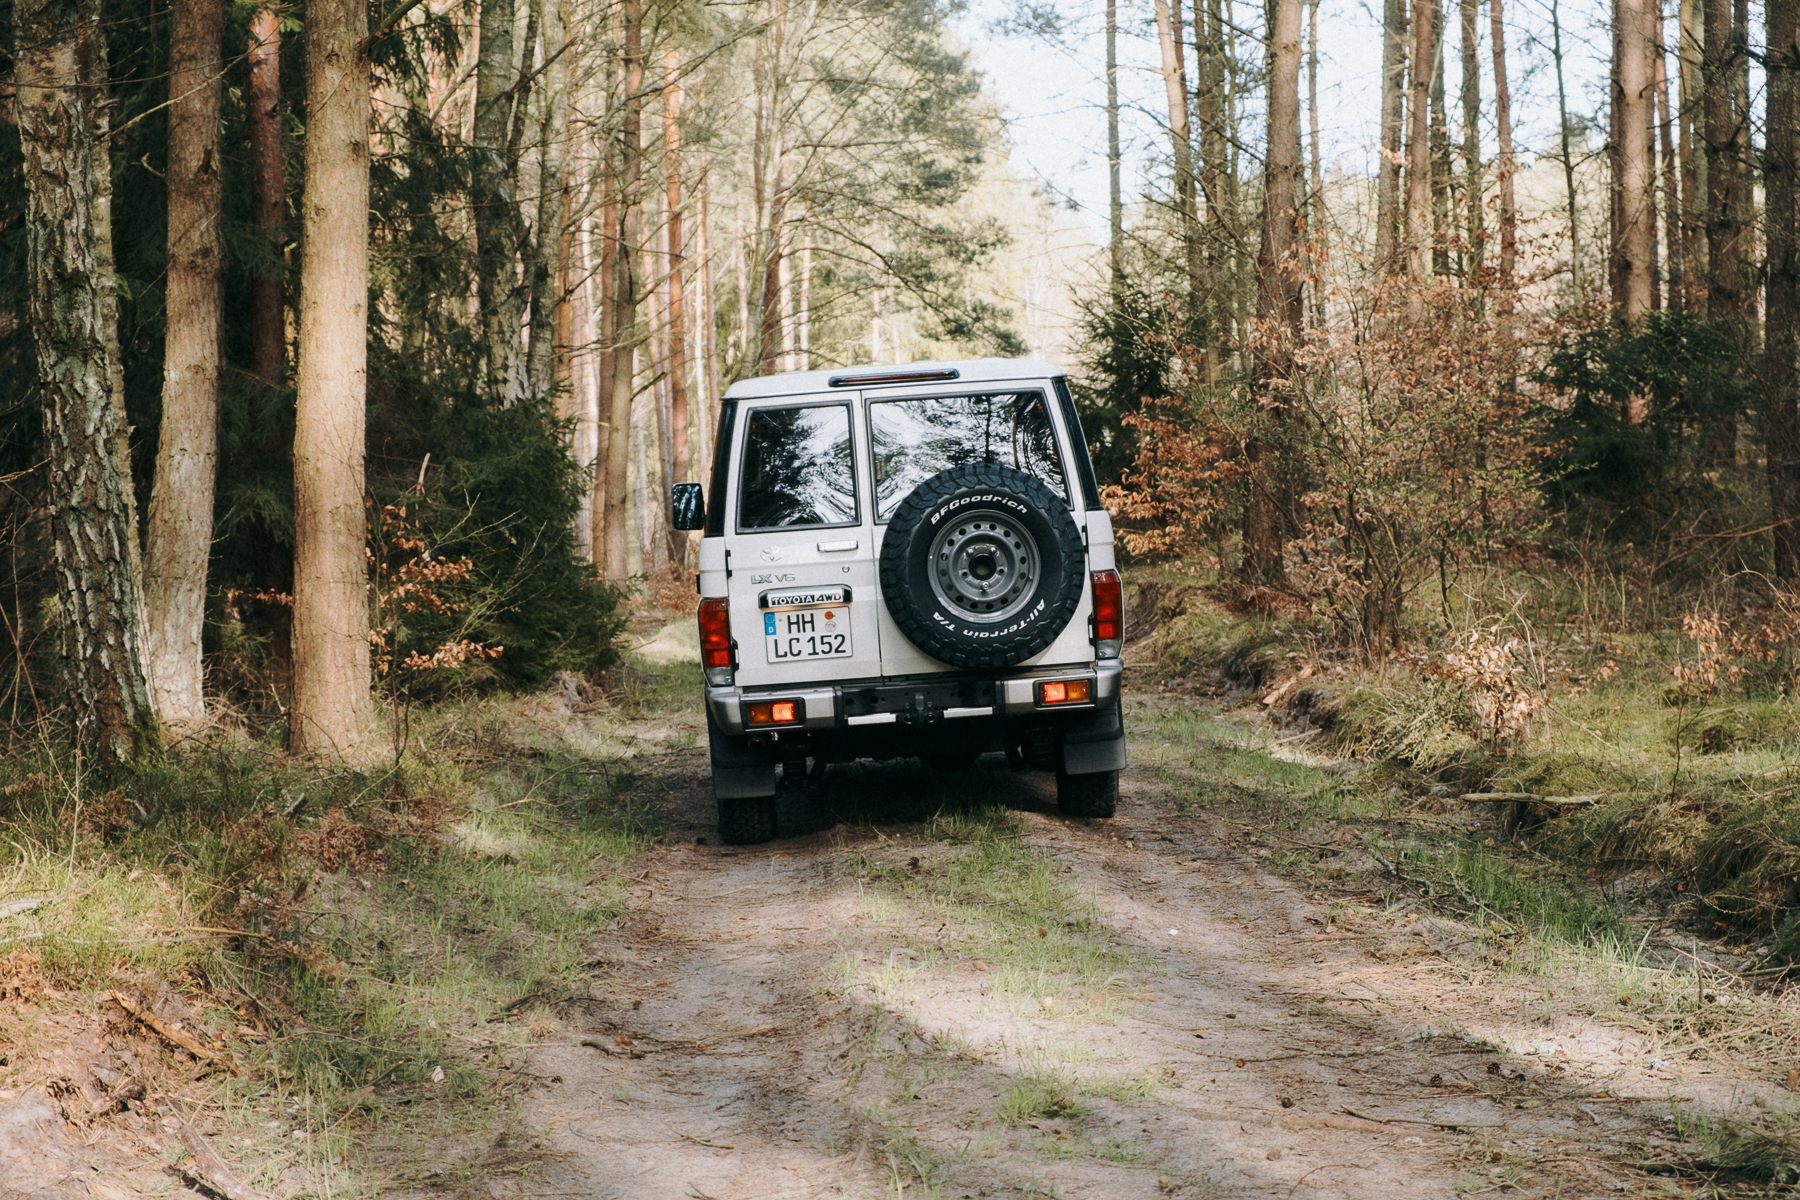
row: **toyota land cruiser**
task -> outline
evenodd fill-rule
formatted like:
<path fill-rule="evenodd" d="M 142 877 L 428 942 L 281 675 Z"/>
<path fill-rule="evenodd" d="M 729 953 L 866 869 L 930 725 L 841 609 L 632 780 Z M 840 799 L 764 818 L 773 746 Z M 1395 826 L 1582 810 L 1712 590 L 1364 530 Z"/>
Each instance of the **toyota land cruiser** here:
<path fill-rule="evenodd" d="M 704 700 L 720 834 L 727 843 L 761 842 L 775 837 L 777 777 L 822 772 L 827 763 L 917 755 L 937 770 L 965 769 L 983 752 L 1004 751 L 1014 766 L 1054 770 L 1060 810 L 1081 817 L 1112 816 L 1126 754 L 1120 704 L 1122 597 L 1111 532 L 1064 372 L 1045 361 L 985 359 L 771 375 L 732 384 L 722 402 L 709 494 L 690 482 L 673 488 L 674 525 L 704 531 L 699 556 L 699 630 L 705 681 Z"/>

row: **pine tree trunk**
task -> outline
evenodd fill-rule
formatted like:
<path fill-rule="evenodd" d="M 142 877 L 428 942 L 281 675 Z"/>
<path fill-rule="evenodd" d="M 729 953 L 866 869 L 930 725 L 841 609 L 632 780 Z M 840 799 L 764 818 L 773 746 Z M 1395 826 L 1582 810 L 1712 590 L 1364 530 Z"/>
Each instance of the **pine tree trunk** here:
<path fill-rule="evenodd" d="M 1552 51 L 1557 87 L 1561 158 L 1564 173 L 1566 198 L 1571 243 L 1570 270 L 1571 279 L 1578 304 L 1585 302 L 1580 232 L 1579 209 L 1571 142 L 1572 130 L 1568 111 L 1559 8 L 1559 0 L 1551 0 Z"/>
<path fill-rule="evenodd" d="M 1117 0 L 1106 0 L 1105 23 L 1109 188 L 1109 257 L 1112 287 L 1115 293 L 1123 287 L 1125 277 L 1119 112 L 1117 37 Z"/>
<path fill-rule="evenodd" d="M 1621 221 L 1619 255 L 1620 292 L 1615 299 L 1627 321 L 1640 319 L 1652 310 L 1654 272 L 1655 230 L 1652 201 L 1656 180 L 1647 131 L 1652 127 L 1651 114 L 1654 87 L 1650 56 L 1654 32 L 1652 14 L 1660 0 L 1617 0 L 1619 25 L 1616 104 L 1620 139 L 1618 158 L 1620 173 L 1616 183 Z M 1639 404 L 1628 405 L 1627 420 L 1635 424 L 1645 415 Z"/>
<path fill-rule="evenodd" d="M 1462 74 L 1460 103 L 1464 129 L 1463 151 L 1465 158 L 1464 181 L 1467 255 L 1463 278 L 1466 287 L 1478 287 L 1481 281 L 1485 247 L 1484 187 L 1479 134 L 1480 110 L 1478 23 L 1480 0 L 1461 0 L 1461 34 Z"/>
<path fill-rule="evenodd" d="M 1680 231 L 1685 272 L 1685 309 L 1703 320 L 1707 314 L 1707 289 L 1708 269 L 1704 232 L 1704 208 L 1707 185 L 1704 154 L 1699 153 L 1702 139 L 1696 136 L 1695 125 L 1703 110 L 1700 56 L 1703 35 L 1697 23 L 1697 0 L 1679 0 L 1678 18 L 1680 50 L 1677 59 L 1680 90 L 1678 145 L 1681 167 Z"/>
<path fill-rule="evenodd" d="M 1452 174 L 1446 109 L 1445 50 L 1446 34 L 1442 0 L 1431 0 L 1434 35 L 1432 49 L 1431 71 L 1430 124 L 1433 273 L 1440 278 L 1447 278 L 1452 274 L 1450 259 Z"/>
<path fill-rule="evenodd" d="M 1499 192 L 1500 246 L 1498 286 L 1502 289 L 1502 313 L 1511 313 L 1516 277 L 1518 211 L 1514 187 L 1515 162 L 1512 135 L 1510 104 L 1510 87 L 1505 61 L 1503 13 L 1503 0 L 1490 0 L 1497 142 L 1498 155 L 1496 173 Z"/>
<path fill-rule="evenodd" d="M 1401 226 L 1400 209 L 1408 26 L 1406 0 L 1384 0 L 1382 76 L 1380 118 L 1380 153 L 1377 169 L 1377 202 L 1375 264 L 1378 271 L 1397 272 L 1403 262 L 1398 250 Z"/>
<path fill-rule="evenodd" d="M 305 753 L 354 756 L 368 746 L 375 730 L 371 690 L 364 495 L 368 250 L 370 70 L 364 39 L 367 33 L 367 0 L 313 0 L 306 25 L 307 129 L 302 233 L 304 250 L 294 448 L 295 512 L 294 697 L 290 718 L 290 749 Z"/>
<path fill-rule="evenodd" d="M 1180 227 L 1188 283 L 1187 313 L 1191 322 L 1204 296 L 1204 276 L 1197 210 L 1186 78 L 1181 27 L 1180 0 L 1153 0 L 1169 119 L 1169 131 L 1174 163 L 1174 199 Z"/>
<path fill-rule="evenodd" d="M 1738 191 L 1743 187 L 1743 135 L 1735 105 L 1739 31 L 1734 26 L 1731 0 L 1705 0 L 1704 127 L 1707 167 L 1708 310 L 1713 317 L 1736 325 L 1744 320 L 1747 296 L 1744 286 L 1744 232 L 1737 219 L 1743 207 Z"/>
<path fill-rule="evenodd" d="M 1671 311 L 1684 311 L 1686 298 L 1685 222 L 1683 218 L 1679 163 L 1674 144 L 1674 123 L 1672 119 L 1665 48 L 1661 43 L 1660 13 L 1657 13 L 1659 42 L 1653 48 L 1653 77 L 1656 94 L 1656 123 L 1659 134 L 1663 168 L 1663 239 L 1667 246 L 1668 262 L 1667 304 Z"/>
<path fill-rule="evenodd" d="M 678 49 L 672 44 L 665 51 L 665 71 L 669 81 L 664 95 L 664 180 L 666 191 L 668 281 L 667 285 L 668 371 L 673 442 L 671 450 L 671 483 L 689 480 L 689 439 L 687 325 L 686 321 L 684 215 L 681 124 L 683 96 Z M 677 574 L 685 570 L 689 534 L 670 528 L 670 562 Z"/>
<path fill-rule="evenodd" d="M 558 337 L 558 320 L 564 310 L 562 282 L 567 244 L 565 190 L 568 102 L 569 56 L 562 52 L 566 35 L 564 0 L 533 0 L 533 13 L 539 15 L 544 56 L 555 58 L 543 64 L 539 77 L 541 84 L 535 91 L 538 114 L 534 124 L 539 136 L 537 212 L 526 242 L 530 340 L 527 352 L 526 391 L 532 398 L 550 397 L 562 372 L 564 340 Z"/>
<path fill-rule="evenodd" d="M 1319 0 L 1307 0 L 1306 10 L 1307 32 L 1307 50 L 1306 54 L 1309 169 L 1306 228 L 1311 245 L 1315 248 L 1313 273 L 1318 274 L 1328 260 L 1327 211 L 1324 197 L 1318 85 L 1319 52 L 1318 31 Z M 1324 288 L 1315 286 L 1311 293 L 1312 316 L 1315 328 L 1323 328 L 1326 318 Z"/>
<path fill-rule="evenodd" d="M 1194 6 L 1197 83 L 1196 107 L 1200 138 L 1199 181 L 1207 208 L 1206 223 L 1211 278 L 1205 305 L 1209 326 L 1204 352 L 1204 369 L 1208 383 L 1218 383 L 1222 373 L 1222 347 L 1232 336 L 1232 315 L 1229 298 L 1220 296 L 1220 277 L 1228 271 L 1230 252 L 1229 223 L 1235 219 L 1230 212 L 1231 194 L 1225 176 L 1228 169 L 1226 139 L 1221 123 L 1221 97 L 1224 86 L 1224 46 L 1220 31 L 1221 12 L 1220 0 L 1209 0 L 1206 5 L 1197 1 Z"/>
<path fill-rule="evenodd" d="M 485 400 L 491 405 L 507 408 L 523 398 L 529 387 L 524 335 L 528 286 L 518 279 L 519 258 L 526 237 L 518 206 L 516 173 L 519 165 L 514 126 L 522 120 L 529 98 L 529 88 L 514 37 L 515 0 L 481 0 L 470 184 L 470 195 L 476 239 L 476 293 L 481 318 Z M 536 37 L 526 37 L 526 55 Z"/>
<path fill-rule="evenodd" d="M 32 330 L 43 405 L 49 520 L 54 556 L 62 655 L 74 708 L 77 745 L 105 769 L 157 753 L 161 742 L 142 662 L 136 516 L 131 481 L 118 337 L 116 281 L 111 238 L 106 38 L 98 0 L 21 0 L 13 9 L 17 109 L 26 193 L 27 318 Z"/>
<path fill-rule="evenodd" d="M 165 722 L 194 722 L 205 716 L 201 654 L 216 472 L 221 354 L 223 259 L 219 157 L 223 7 L 221 0 L 176 0 L 172 13 L 168 163 L 168 246 L 165 357 L 161 420 L 145 555 L 146 663 L 154 707 Z"/>
<path fill-rule="evenodd" d="M 1297 252 L 1300 193 L 1299 83 L 1302 0 L 1273 0 L 1264 209 L 1258 265 L 1258 312 L 1262 341 L 1257 348 L 1256 380 L 1261 408 L 1277 433 L 1248 447 L 1250 486 L 1246 504 L 1243 542 L 1246 573 L 1272 583 L 1283 579 L 1283 522 L 1289 493 L 1288 466 L 1279 431 L 1291 410 L 1290 379 L 1293 345 L 1304 324 L 1304 297 L 1294 259 Z"/>
<path fill-rule="evenodd" d="M 249 58 L 250 78 L 248 122 L 252 171 L 252 214 L 255 227 L 278 251 L 286 218 L 280 78 L 280 31 L 278 14 L 271 8 L 261 8 L 251 17 Z M 286 334 L 283 307 L 283 282 L 279 273 L 257 274 L 251 281 L 251 371 L 267 383 L 280 384 L 284 377 Z"/>
<path fill-rule="evenodd" d="M 1432 271 L 1432 166 L 1429 131 L 1430 97 L 1433 59 L 1436 40 L 1433 24 L 1433 0 L 1414 0 L 1409 98 L 1409 128 L 1406 183 L 1406 250 L 1409 274 L 1417 281 L 1428 280 Z"/>
<path fill-rule="evenodd" d="M 637 309 L 641 300 L 637 233 L 643 155 L 641 97 L 643 83 L 642 0 L 622 0 L 620 7 L 621 52 L 620 63 L 621 82 L 618 195 L 614 229 L 610 233 L 616 244 L 612 280 L 612 311 L 614 347 L 607 458 L 605 521 L 606 533 L 606 574 L 616 581 L 628 576 L 628 511 L 631 446 L 630 425 L 636 386 L 636 347 L 642 340 Z"/>
<path fill-rule="evenodd" d="M 1766 0 L 1767 92 L 1765 159 L 1766 236 L 1767 240 L 1765 360 L 1765 407 L 1771 513 L 1775 520 L 1775 565 L 1777 578 L 1790 586 L 1800 581 L 1800 402 L 1800 0 Z"/>
<path fill-rule="evenodd" d="M 617 157 L 612 148 L 603 145 L 600 153 L 601 197 L 599 230 L 600 260 L 596 283 L 599 297 L 599 312 L 595 330 L 599 348 L 596 384 L 596 454 L 592 486 L 591 561 L 602 568 L 610 564 L 610 476 L 614 450 L 612 409 L 617 366 L 616 283 L 617 261 L 620 251 L 618 236 L 618 190 Z"/>

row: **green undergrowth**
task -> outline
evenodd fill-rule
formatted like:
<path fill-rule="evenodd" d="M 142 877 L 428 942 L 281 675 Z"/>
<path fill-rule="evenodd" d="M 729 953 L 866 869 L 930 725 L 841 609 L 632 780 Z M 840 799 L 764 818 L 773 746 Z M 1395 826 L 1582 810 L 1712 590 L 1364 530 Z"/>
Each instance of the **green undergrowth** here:
<path fill-rule="evenodd" d="M 77 776 L 52 743 L 18 750 L 0 765 L 0 988 L 10 977 L 49 987 L 86 1012 L 105 989 L 172 986 L 243 1071 L 211 1082 L 252 1182 L 354 1196 L 370 1189 L 371 1166 L 389 1178 L 426 1178 L 445 1164 L 425 1161 L 416 1132 L 450 1133 L 497 1119 L 508 1048 L 545 1036 L 586 992 L 582 967 L 590 934 L 623 911 L 630 864 L 662 831 L 644 797 L 657 768 L 639 754 L 615 710 L 577 720 L 524 697 L 490 697 L 413 711 L 405 755 L 361 769 L 319 769 L 240 736 L 179 745 L 164 761 L 103 785 Z M 633 708 L 642 712 L 692 681 L 643 675 Z M 300 1149 L 270 1143 L 272 1123 L 312 1132 Z"/>
<path fill-rule="evenodd" d="M 1663 919 L 1763 957 L 1772 973 L 1800 964 L 1800 709 L 1791 685 L 1793 652 L 1779 648 L 1768 659 L 1730 649 L 1730 635 L 1747 636 L 1764 620 L 1754 593 L 1677 594 L 1666 587 L 1599 577 L 1589 570 L 1547 570 L 1474 576 L 1411 610 L 1407 653 L 1368 663 L 1347 649 L 1332 650 L 1315 625 L 1229 612 L 1199 587 L 1154 574 L 1145 592 L 1165 617 L 1133 671 L 1139 688 L 1206 679 L 1230 716 L 1170 714 L 1160 725 L 1181 748 L 1152 749 L 1183 813 L 1221 804 L 1298 810 L 1306 819 L 1333 810 L 1368 818 L 1437 820 L 1446 895 L 1471 908 L 1449 878 L 1469 847 L 1496 838 L 1496 852 L 1477 856 L 1480 877 L 1517 873 L 1526 892 L 1548 877 L 1559 894 L 1582 895 L 1622 880 L 1634 901 L 1659 904 Z M 1504 684 L 1459 672 L 1451 657 L 1482 635 L 1506 647 Z M 1683 614 L 1727 613 L 1718 651 L 1706 651 L 1683 626 Z M 1340 760 L 1354 769 L 1336 776 L 1268 758 L 1284 744 L 1308 761 Z M 1528 923 L 1556 928 L 1591 917 L 1558 901 Z M 1712 681 L 1681 683 L 1675 669 L 1699 670 L 1712 655 Z M 1497 725 L 1491 706 L 1516 702 L 1527 715 Z M 1474 810 L 1460 797 L 1486 793 L 1507 798 Z M 1488 907 L 1507 901 L 1459 880 Z"/>

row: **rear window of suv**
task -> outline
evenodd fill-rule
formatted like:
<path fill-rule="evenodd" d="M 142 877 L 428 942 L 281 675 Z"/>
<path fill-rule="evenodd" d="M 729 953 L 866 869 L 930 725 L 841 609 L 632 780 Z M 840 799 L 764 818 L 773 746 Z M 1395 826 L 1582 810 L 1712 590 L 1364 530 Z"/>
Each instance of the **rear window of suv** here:
<path fill-rule="evenodd" d="M 869 405 L 877 518 L 884 521 L 913 489 L 935 474 L 955 466 L 983 463 L 1010 466 L 1037 477 L 1060 495 L 1067 495 L 1064 471 L 1046 401 L 1041 391 L 880 400 Z"/>
<path fill-rule="evenodd" d="M 847 404 L 751 409 L 746 424 L 738 521 L 740 530 L 834 526 L 859 522 L 854 476 L 850 414 Z"/>

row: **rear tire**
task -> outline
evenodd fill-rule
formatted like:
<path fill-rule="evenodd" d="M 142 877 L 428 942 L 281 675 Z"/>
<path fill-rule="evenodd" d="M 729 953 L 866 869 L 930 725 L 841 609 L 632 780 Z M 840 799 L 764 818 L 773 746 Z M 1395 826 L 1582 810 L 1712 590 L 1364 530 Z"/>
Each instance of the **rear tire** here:
<path fill-rule="evenodd" d="M 758 844 L 773 840 L 777 834 L 776 797 L 717 798 L 719 835 L 723 843 L 730 845 Z"/>
<path fill-rule="evenodd" d="M 1059 769 L 1056 775 L 1058 808 L 1065 815 L 1083 818 L 1112 818 L 1115 814 L 1119 791 L 1119 772 L 1115 770 L 1079 775 L 1068 775 Z"/>
<path fill-rule="evenodd" d="M 981 753 L 977 749 L 946 754 L 921 755 L 920 759 L 928 767 L 935 771 L 949 773 L 964 771 L 972 767 Z"/>

